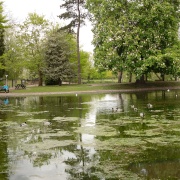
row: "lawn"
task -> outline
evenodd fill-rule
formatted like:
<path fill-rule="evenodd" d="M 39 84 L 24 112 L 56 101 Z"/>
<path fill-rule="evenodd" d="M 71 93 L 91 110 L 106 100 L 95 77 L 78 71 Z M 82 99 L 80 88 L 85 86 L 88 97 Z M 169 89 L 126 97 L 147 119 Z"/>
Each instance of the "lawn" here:
<path fill-rule="evenodd" d="M 166 89 L 166 88 L 170 89 L 171 88 L 173 89 L 180 88 L 180 82 L 176 81 L 171 81 L 163 82 L 155 81 L 153 82 L 148 82 L 144 84 L 128 83 L 108 83 L 90 84 L 82 84 L 80 85 L 68 84 L 60 86 L 29 86 L 27 85 L 26 89 L 20 89 L 16 90 L 13 88 L 10 89 L 10 92 L 13 93 L 35 93 L 40 92 L 38 93 L 53 92 L 77 92 L 84 91 L 82 92 L 94 91 L 98 91 L 117 90 L 136 90 L 143 89 L 145 90 L 150 89 L 148 90 L 159 88 Z"/>

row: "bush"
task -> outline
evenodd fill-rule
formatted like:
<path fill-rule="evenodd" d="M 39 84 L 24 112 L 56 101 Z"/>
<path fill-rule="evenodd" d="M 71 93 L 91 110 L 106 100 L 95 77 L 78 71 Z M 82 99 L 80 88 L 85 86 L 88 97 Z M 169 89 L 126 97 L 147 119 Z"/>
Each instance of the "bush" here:
<path fill-rule="evenodd" d="M 45 85 L 59 85 L 59 80 L 50 79 L 46 79 L 45 81 Z"/>

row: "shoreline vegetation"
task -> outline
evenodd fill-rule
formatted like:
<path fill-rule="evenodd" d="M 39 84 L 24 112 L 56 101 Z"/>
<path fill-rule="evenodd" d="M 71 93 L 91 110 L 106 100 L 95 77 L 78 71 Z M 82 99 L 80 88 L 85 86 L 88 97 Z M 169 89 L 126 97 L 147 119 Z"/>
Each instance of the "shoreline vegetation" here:
<path fill-rule="evenodd" d="M 14 87 L 10 88 L 10 92 L 9 93 L 5 93 L 1 92 L 0 96 L 21 96 L 38 95 L 36 96 L 43 95 L 64 95 L 83 94 L 108 93 L 112 93 L 121 92 L 119 93 L 128 92 L 148 91 L 167 90 L 171 90 L 180 89 L 180 82 L 178 81 L 156 81 L 152 82 L 146 82 L 145 84 L 127 83 L 108 83 L 88 84 L 80 84 L 82 85 L 73 84 L 58 86 L 35 86 L 27 85 L 26 89 L 21 89 L 15 90 L 15 88 Z"/>

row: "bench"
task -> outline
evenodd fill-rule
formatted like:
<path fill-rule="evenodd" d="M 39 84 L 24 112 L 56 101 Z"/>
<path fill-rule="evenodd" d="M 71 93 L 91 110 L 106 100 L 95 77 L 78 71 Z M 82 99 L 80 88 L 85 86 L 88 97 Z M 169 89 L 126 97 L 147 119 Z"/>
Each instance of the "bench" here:
<path fill-rule="evenodd" d="M 1 86 L 0 87 L 0 91 L 2 92 L 9 93 L 9 89 L 7 90 L 3 88 L 5 87 Z"/>
<path fill-rule="evenodd" d="M 26 86 L 23 84 L 17 84 L 15 87 L 15 89 L 20 89 L 18 88 L 26 89 Z"/>

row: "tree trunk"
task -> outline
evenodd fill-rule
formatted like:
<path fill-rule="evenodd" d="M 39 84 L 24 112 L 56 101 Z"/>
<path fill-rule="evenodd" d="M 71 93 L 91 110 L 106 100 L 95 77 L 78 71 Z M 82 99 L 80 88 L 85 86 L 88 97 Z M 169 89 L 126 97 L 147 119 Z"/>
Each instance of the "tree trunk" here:
<path fill-rule="evenodd" d="M 137 79 L 136 82 L 138 84 L 144 84 L 145 82 L 145 75 L 144 74 L 139 78 L 141 79 Z"/>
<path fill-rule="evenodd" d="M 118 74 L 118 83 L 121 83 L 122 81 L 122 76 L 123 72 L 121 71 L 119 71 Z"/>
<path fill-rule="evenodd" d="M 161 73 L 162 82 L 163 81 L 165 81 L 165 77 L 164 73 Z"/>
<path fill-rule="evenodd" d="M 79 6 L 80 2 L 79 1 L 81 0 L 77 0 L 77 4 L 78 16 L 78 20 L 77 35 L 77 52 L 78 66 L 78 84 L 81 84 L 81 70 L 80 55 L 79 40 L 80 28 L 80 10 Z"/>
<path fill-rule="evenodd" d="M 59 86 L 63 85 L 62 84 L 62 81 L 59 77 Z"/>
<path fill-rule="evenodd" d="M 39 79 L 38 86 L 42 86 L 43 84 L 43 75 L 41 71 L 39 71 Z"/>
<path fill-rule="evenodd" d="M 149 75 L 145 74 L 145 79 L 146 83 L 148 80 L 148 76 Z"/>
<path fill-rule="evenodd" d="M 129 76 L 129 83 L 133 82 L 132 81 L 132 73 L 130 73 Z"/>

